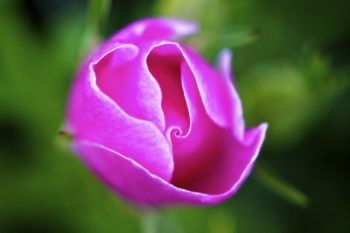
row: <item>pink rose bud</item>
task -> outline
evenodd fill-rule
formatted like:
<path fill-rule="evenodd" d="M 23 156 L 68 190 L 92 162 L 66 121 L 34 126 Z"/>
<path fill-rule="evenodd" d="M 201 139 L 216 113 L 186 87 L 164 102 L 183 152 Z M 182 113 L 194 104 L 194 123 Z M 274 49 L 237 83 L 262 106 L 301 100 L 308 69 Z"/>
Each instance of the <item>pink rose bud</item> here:
<path fill-rule="evenodd" d="M 123 29 L 99 47 L 82 65 L 71 91 L 68 109 L 68 130 L 74 135 L 73 146 L 77 154 L 112 191 L 135 203 L 156 206 L 170 204 L 190 204 L 203 205 L 214 204 L 224 201 L 234 194 L 249 175 L 264 140 L 267 124 L 262 124 L 254 129 L 245 129 L 241 101 L 231 81 L 231 54 L 229 50 L 224 50 L 219 54 L 218 67 L 212 66 L 192 49 L 175 40 L 195 33 L 198 25 L 187 21 L 171 19 L 146 19 L 134 23 Z"/>

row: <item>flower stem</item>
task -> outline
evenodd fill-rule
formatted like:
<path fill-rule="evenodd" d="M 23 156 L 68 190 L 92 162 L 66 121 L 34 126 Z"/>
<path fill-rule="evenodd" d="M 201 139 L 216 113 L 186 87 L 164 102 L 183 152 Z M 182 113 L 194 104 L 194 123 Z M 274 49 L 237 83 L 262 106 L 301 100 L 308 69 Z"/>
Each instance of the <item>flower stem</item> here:
<path fill-rule="evenodd" d="M 88 8 L 87 11 L 86 28 L 83 37 L 82 55 L 85 56 L 85 53 L 87 53 L 94 47 L 98 44 L 102 36 L 101 35 L 101 29 L 107 18 L 110 8 L 111 4 L 111 0 L 89 0 Z"/>
<path fill-rule="evenodd" d="M 94 33 L 98 35 L 101 33 L 101 28 L 103 25 L 108 15 L 110 8 L 111 4 L 111 0 L 90 0 L 89 3 L 87 15 L 87 18 L 88 30 L 90 30 Z"/>
<path fill-rule="evenodd" d="M 142 232 L 145 233 L 156 233 L 158 232 L 159 216 L 155 211 L 145 211 L 141 213 L 142 227 Z"/>

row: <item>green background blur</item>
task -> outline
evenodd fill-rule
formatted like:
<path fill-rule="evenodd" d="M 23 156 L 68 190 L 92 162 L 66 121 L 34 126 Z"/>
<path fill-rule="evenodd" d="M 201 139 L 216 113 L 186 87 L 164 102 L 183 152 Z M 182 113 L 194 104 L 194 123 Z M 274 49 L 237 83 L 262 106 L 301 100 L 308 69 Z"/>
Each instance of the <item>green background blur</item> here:
<path fill-rule="evenodd" d="M 263 121 L 268 122 L 270 126 L 264 147 L 255 170 L 238 194 L 224 204 L 211 207 L 179 207 L 163 210 L 158 220 L 159 232 L 178 233 L 187 232 L 212 233 L 337 232 L 350 232 L 350 149 L 350 55 L 350 5 L 348 0 L 325 1 L 277 0 L 160 0 L 156 1 L 136 0 L 113 1 L 101 32 L 103 37 L 107 37 L 124 25 L 139 18 L 159 15 L 183 17 L 200 21 L 202 29 L 201 34 L 188 39 L 188 43 L 198 48 L 211 61 L 215 61 L 215 55 L 222 47 L 231 47 L 234 52 L 234 71 L 237 87 L 243 100 L 245 115 L 249 127 Z M 0 233 L 82 232 L 86 233 L 107 232 L 140 232 L 142 224 L 136 212 L 108 191 L 76 158 L 67 148 L 67 143 L 57 135 L 64 122 L 65 105 L 70 84 L 79 63 L 83 42 L 86 38 L 87 1 L 51 0 L 0 0 Z M 286 181 L 306 195 L 301 194 L 281 181 Z"/>

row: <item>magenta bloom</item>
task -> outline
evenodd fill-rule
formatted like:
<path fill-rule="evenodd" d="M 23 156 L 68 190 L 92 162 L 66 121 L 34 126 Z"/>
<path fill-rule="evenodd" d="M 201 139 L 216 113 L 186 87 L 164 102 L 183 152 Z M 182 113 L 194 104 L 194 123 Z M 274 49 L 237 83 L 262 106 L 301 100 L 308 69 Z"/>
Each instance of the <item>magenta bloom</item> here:
<path fill-rule="evenodd" d="M 257 157 L 265 136 L 267 125 L 263 124 L 253 129 L 245 129 L 240 98 L 231 82 L 231 52 L 225 49 L 219 54 L 218 67 L 211 66 L 192 49 L 180 43 L 176 39 L 195 33 L 198 27 L 192 22 L 170 19 L 146 19 L 132 24 L 117 33 L 94 52 L 83 64 L 72 89 L 68 109 L 68 129 L 74 136 L 73 147 L 82 160 L 116 193 L 133 202 L 155 206 L 169 204 L 191 204 L 204 205 L 222 202 L 234 194 L 249 174 Z"/>

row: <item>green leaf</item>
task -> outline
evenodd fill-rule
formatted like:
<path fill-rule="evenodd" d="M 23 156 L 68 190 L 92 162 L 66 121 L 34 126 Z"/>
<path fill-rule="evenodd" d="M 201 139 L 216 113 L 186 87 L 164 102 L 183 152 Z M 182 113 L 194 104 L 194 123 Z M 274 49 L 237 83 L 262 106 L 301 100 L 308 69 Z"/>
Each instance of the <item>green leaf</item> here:
<path fill-rule="evenodd" d="M 265 167 L 259 164 L 258 163 L 255 167 L 255 171 L 258 179 L 262 184 L 280 197 L 284 199 L 290 203 L 303 208 L 307 207 L 309 203 L 309 198 L 308 200 L 307 196 L 290 184 L 283 180 Z"/>
<path fill-rule="evenodd" d="M 236 48 L 244 46 L 254 42 L 258 39 L 260 35 L 260 31 L 258 29 L 250 28 L 236 28 L 230 27 L 232 28 L 225 28 L 219 29 L 221 28 L 213 29 L 205 29 L 197 35 L 191 37 L 186 41 L 191 45 L 201 51 L 208 50 L 218 50 L 224 48 Z"/>

